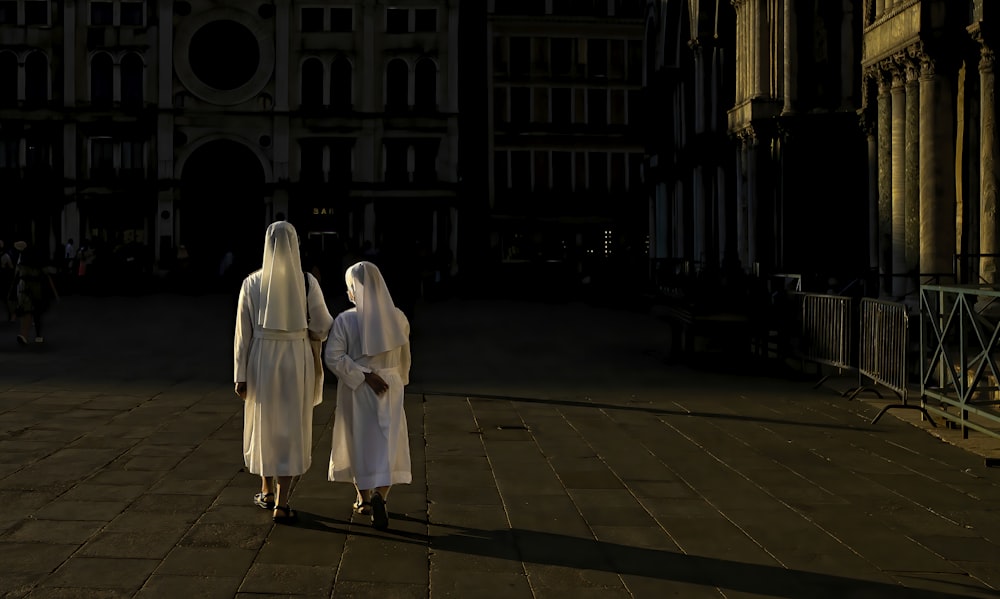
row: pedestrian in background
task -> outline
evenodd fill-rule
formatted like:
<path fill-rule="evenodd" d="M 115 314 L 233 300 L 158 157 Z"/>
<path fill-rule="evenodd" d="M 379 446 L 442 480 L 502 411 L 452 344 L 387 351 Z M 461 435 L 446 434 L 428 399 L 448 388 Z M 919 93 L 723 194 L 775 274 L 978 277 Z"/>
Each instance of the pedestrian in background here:
<path fill-rule="evenodd" d="M 15 269 L 12 290 L 16 315 L 20 322 L 19 333 L 16 338 L 18 344 L 24 346 L 28 344 L 32 327 L 35 332 L 34 343 L 43 343 L 45 318 L 52 304 L 59 296 L 52 276 L 57 270 L 45 262 L 37 248 L 19 240 L 13 245 L 20 253 Z"/>
<path fill-rule="evenodd" d="M 243 451 L 246 468 L 261 477 L 261 490 L 252 501 L 261 508 L 272 509 L 274 522 L 289 523 L 296 520 L 296 513 L 288 505 L 293 478 L 307 472 L 311 462 L 313 407 L 322 401 L 322 387 L 314 384 L 323 371 L 316 372 L 310 339 L 325 340 L 333 321 L 318 281 L 311 275 L 302 271 L 297 233 L 290 223 L 279 221 L 270 225 L 266 232 L 262 267 L 244 278 L 239 294 L 234 342 L 234 371 L 235 391 L 244 401 L 244 424 Z"/>
<path fill-rule="evenodd" d="M 392 485 L 410 483 L 412 479 L 407 427 L 404 409 L 404 387 L 408 384 L 410 365 L 409 323 L 403 312 L 396 307 L 379 269 L 371 262 L 361 261 L 348 268 L 345 277 L 348 299 L 356 306 L 340 313 L 334 321 L 325 353 L 325 364 L 338 377 L 337 402 L 328 480 L 354 483 L 356 493 L 354 512 L 370 516 L 373 527 L 383 530 L 388 528 L 387 498 Z"/>

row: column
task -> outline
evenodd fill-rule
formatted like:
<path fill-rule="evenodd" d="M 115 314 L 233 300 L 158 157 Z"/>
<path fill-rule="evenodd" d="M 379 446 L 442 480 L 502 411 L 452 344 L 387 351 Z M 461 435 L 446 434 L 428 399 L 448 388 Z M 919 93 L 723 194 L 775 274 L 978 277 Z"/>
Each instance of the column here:
<path fill-rule="evenodd" d="M 979 68 L 981 86 L 980 163 L 980 192 L 981 196 L 980 213 L 980 252 L 985 255 L 992 254 L 1000 254 L 1000 219 L 998 219 L 998 188 L 1000 188 L 1000 175 L 997 171 L 997 163 L 1000 152 L 998 145 L 995 99 L 995 55 L 992 48 L 983 43 L 980 49 L 981 53 Z M 995 285 L 1000 282 L 997 271 L 1000 262 L 997 258 L 985 257 L 980 260 L 980 281 Z"/>
<path fill-rule="evenodd" d="M 954 161 L 954 108 L 946 77 L 941 71 L 941 65 L 924 55 L 921 61 L 920 84 L 920 173 L 920 269 L 922 273 L 944 274 L 953 272 L 953 259 L 956 248 L 955 214 Z"/>
<path fill-rule="evenodd" d="M 736 157 L 736 178 L 737 188 L 736 192 L 737 206 L 736 220 L 737 228 L 737 252 L 740 260 L 746 269 L 752 266 L 749 256 L 747 205 L 746 180 L 748 157 L 747 141 L 741 135 L 739 141 Z"/>
<path fill-rule="evenodd" d="M 694 258 L 706 264 L 709 257 L 709 239 L 707 195 L 705 181 L 704 162 L 710 158 L 704 150 L 698 149 L 692 174 L 693 241 Z M 705 133 L 706 97 L 705 91 L 707 86 L 703 48 L 696 39 L 691 43 L 694 66 L 693 132 L 697 136 Z"/>
<path fill-rule="evenodd" d="M 782 114 L 790 114 L 795 112 L 797 97 L 797 31 L 796 16 L 793 0 L 784 0 L 783 29 L 784 46 L 783 57 L 784 68 L 783 73 L 783 90 L 784 102 Z"/>
<path fill-rule="evenodd" d="M 878 180 L 878 213 L 879 217 L 878 228 L 880 254 L 879 257 L 880 273 L 884 276 L 882 290 L 886 293 L 891 292 L 892 254 L 892 200 L 891 139 L 892 131 L 890 81 L 890 74 L 881 65 L 876 73 L 878 89 L 877 106 Z"/>
<path fill-rule="evenodd" d="M 752 97 L 760 96 L 765 88 L 763 75 L 769 66 L 765 62 L 763 54 L 762 30 L 761 21 L 762 12 L 760 8 L 761 0 L 751 0 L 752 4 L 751 16 L 752 22 L 752 34 L 750 42 L 753 55 L 752 65 L 753 69 L 753 84 Z"/>
<path fill-rule="evenodd" d="M 906 287 L 906 294 L 917 292 L 920 266 L 919 155 L 919 120 L 920 116 L 918 70 L 915 62 L 907 61 L 901 65 L 906 78 L 905 91 L 904 175 L 904 231 Z"/>
<path fill-rule="evenodd" d="M 746 39 L 746 29 L 747 23 L 743 8 L 744 4 L 743 0 L 733 0 L 733 5 L 736 9 L 736 64 L 739 65 L 747 64 Z M 742 68 L 736 68 L 736 105 L 738 106 L 747 99 L 747 75 Z"/>
<path fill-rule="evenodd" d="M 718 234 L 718 255 L 723 266 L 739 264 L 731 243 L 729 223 L 730 213 L 727 209 L 726 203 L 728 191 L 726 187 L 726 173 L 724 168 L 718 164 L 714 166 L 715 174 L 715 186 L 716 218 Z"/>
<path fill-rule="evenodd" d="M 892 225 L 891 235 L 892 267 L 892 295 L 896 298 L 902 298 L 906 292 L 904 275 L 906 271 L 905 232 L 905 141 L 906 101 L 905 78 L 903 73 L 897 69 L 892 73 L 891 96 L 891 203 Z"/>

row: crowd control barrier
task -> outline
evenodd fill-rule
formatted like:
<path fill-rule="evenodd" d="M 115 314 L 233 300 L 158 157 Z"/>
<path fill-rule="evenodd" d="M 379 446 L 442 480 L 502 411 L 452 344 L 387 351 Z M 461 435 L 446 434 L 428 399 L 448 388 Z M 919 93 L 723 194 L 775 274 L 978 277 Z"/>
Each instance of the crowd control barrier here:
<path fill-rule="evenodd" d="M 840 375 L 846 370 L 852 369 L 851 360 L 851 298 L 834 295 L 804 293 L 796 294 L 800 303 L 800 327 L 796 353 L 801 360 L 834 367 Z M 831 375 L 825 375 L 814 386 L 819 387 Z"/>
<path fill-rule="evenodd" d="M 996 362 L 1000 348 L 1000 316 L 998 310 L 1000 290 L 976 286 L 920 285 L 921 370 L 920 379 L 922 401 L 927 410 L 961 427 L 964 439 L 972 429 L 1000 439 L 1000 396 L 997 389 L 1000 384 L 1000 368 Z M 940 403 L 936 406 L 928 403 L 929 398 Z"/>
<path fill-rule="evenodd" d="M 877 388 L 861 385 L 865 377 L 874 384 L 888 389 L 896 394 L 901 402 L 884 406 L 870 423 L 875 424 L 889 409 L 915 409 L 920 411 L 933 426 L 937 426 L 923 405 L 908 403 L 908 342 L 908 312 L 906 304 L 870 298 L 862 298 L 860 305 L 859 362 L 859 386 L 848 392 L 848 399 L 852 401 L 860 392 L 871 391 L 882 398 Z"/>

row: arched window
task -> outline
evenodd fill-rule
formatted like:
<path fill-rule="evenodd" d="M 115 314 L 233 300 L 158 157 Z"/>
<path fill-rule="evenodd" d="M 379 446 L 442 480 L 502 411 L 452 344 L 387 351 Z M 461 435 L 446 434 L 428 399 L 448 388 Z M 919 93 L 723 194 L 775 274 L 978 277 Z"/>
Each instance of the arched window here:
<path fill-rule="evenodd" d="M 47 102 L 48 98 L 48 63 L 46 55 L 42 52 L 37 51 L 29 53 L 25 61 L 25 101 L 32 104 L 39 104 Z"/>
<path fill-rule="evenodd" d="M 13 106 L 17 104 L 18 84 L 18 63 L 16 55 L 11 52 L 0 52 L 0 106 Z"/>
<path fill-rule="evenodd" d="M 301 80 L 301 94 L 300 103 L 302 107 L 318 107 L 323 105 L 323 63 L 317 58 L 308 58 L 302 63 Z"/>
<path fill-rule="evenodd" d="M 336 109 L 345 110 L 350 109 L 353 103 L 352 98 L 352 66 L 349 60 L 344 57 L 339 57 L 333 61 L 331 68 L 330 99 L 331 106 Z"/>
<path fill-rule="evenodd" d="M 120 68 L 121 84 L 121 101 L 123 106 L 138 107 L 142 105 L 144 98 L 144 78 L 143 73 L 144 67 L 143 62 L 140 56 L 136 54 L 128 54 L 122 60 Z"/>
<path fill-rule="evenodd" d="M 386 70 L 386 80 L 385 103 L 387 111 L 396 111 L 405 110 L 408 105 L 408 85 L 409 69 L 407 64 L 404 60 L 396 58 L 389 61 Z"/>
<path fill-rule="evenodd" d="M 415 104 L 416 108 L 422 111 L 432 111 L 437 109 L 437 66 L 433 60 L 428 58 L 424 58 L 417 62 L 415 69 Z"/>
<path fill-rule="evenodd" d="M 112 58 L 107 54 L 102 52 L 94 55 L 91 61 L 91 103 L 97 105 L 110 105 L 113 99 L 113 65 Z"/>

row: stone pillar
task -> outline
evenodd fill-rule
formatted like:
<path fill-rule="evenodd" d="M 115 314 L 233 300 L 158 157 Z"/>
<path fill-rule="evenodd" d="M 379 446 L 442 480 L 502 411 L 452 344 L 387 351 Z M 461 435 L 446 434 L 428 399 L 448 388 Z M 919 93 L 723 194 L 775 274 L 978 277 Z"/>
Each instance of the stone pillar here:
<path fill-rule="evenodd" d="M 1000 254 L 1000 206 L 998 206 L 998 188 L 1000 188 L 1000 175 L 997 171 L 1000 154 L 1000 144 L 998 144 L 995 98 L 995 57 L 993 49 L 984 43 L 981 47 L 981 55 L 979 69 L 981 86 L 980 163 L 980 253 L 985 254 Z M 985 257 L 980 260 L 980 281 L 993 285 L 1000 283 L 997 271 L 1000 260 L 994 257 Z"/>
<path fill-rule="evenodd" d="M 750 97 L 755 98 L 760 95 L 764 87 L 761 80 L 761 70 L 767 66 L 762 64 L 760 52 L 761 48 L 760 31 L 760 0 L 750 0 L 750 10 L 746 13 L 750 20 L 750 70 L 752 85 L 751 83 Z"/>
<path fill-rule="evenodd" d="M 891 292 L 892 254 L 892 199 L 891 140 L 892 131 L 890 81 L 890 77 L 887 71 L 879 67 L 877 74 L 878 93 L 877 102 L 878 184 L 878 212 L 879 218 L 878 229 L 880 253 L 879 258 L 880 271 L 883 276 L 882 290 L 886 293 Z"/>
<path fill-rule="evenodd" d="M 892 241 L 891 247 L 892 255 L 891 269 L 892 277 L 892 295 L 896 298 L 902 298 L 906 292 L 905 278 L 902 276 L 906 273 L 905 228 L 905 155 L 906 95 L 904 74 L 897 69 L 893 72 L 891 90 L 891 203 L 892 225 L 891 235 Z"/>
<path fill-rule="evenodd" d="M 751 266 L 749 250 L 749 229 L 746 181 L 748 160 L 748 143 L 741 133 L 739 140 L 739 144 L 736 158 L 737 204 L 737 212 L 736 216 L 737 226 L 737 251 L 741 261 L 746 268 Z"/>
<path fill-rule="evenodd" d="M 751 70 L 750 66 L 749 41 L 749 26 L 747 14 L 747 5 L 745 0 L 736 0 L 737 16 L 737 58 L 736 62 L 737 84 L 737 102 L 742 103 L 749 99 L 750 95 L 749 75 Z"/>
<path fill-rule="evenodd" d="M 920 194 L 920 270 L 924 273 L 943 274 L 952 273 L 956 239 L 955 222 L 955 200 L 954 107 L 947 80 L 934 60 L 924 55 L 921 62 L 920 83 Z M 942 282 L 952 282 L 946 278 Z"/>
<path fill-rule="evenodd" d="M 726 187 L 726 171 L 721 165 L 716 165 L 714 169 L 715 173 L 715 183 L 716 223 L 718 234 L 718 254 L 722 265 L 735 264 L 739 260 L 734 254 L 734 249 L 731 244 L 729 222 L 729 212 L 726 205 L 726 201 L 729 193 Z"/>
<path fill-rule="evenodd" d="M 904 230 L 906 289 L 907 294 L 916 292 L 918 288 L 920 261 L 920 228 L 919 175 L 920 99 L 917 64 L 908 60 L 901 65 L 906 78 L 905 89 L 904 178 Z"/>
<path fill-rule="evenodd" d="M 885 10 L 885 5 L 887 0 L 875 0 L 875 19 L 881 17 Z"/>
<path fill-rule="evenodd" d="M 795 4 L 793 0 L 784 0 L 783 31 L 783 91 L 784 101 L 782 114 L 791 114 L 795 112 L 797 100 L 797 34 Z"/>
<path fill-rule="evenodd" d="M 705 264 L 709 258 L 709 235 L 707 215 L 708 211 L 704 169 L 702 161 L 709 157 L 699 151 L 700 156 L 696 160 L 692 175 L 693 240 L 693 257 Z M 694 134 L 698 136 L 703 134 L 706 128 L 705 118 L 707 101 L 705 91 L 707 87 L 703 48 L 697 40 L 693 40 L 690 45 L 693 52 L 694 64 L 693 74 L 694 76 L 693 123 Z"/>

